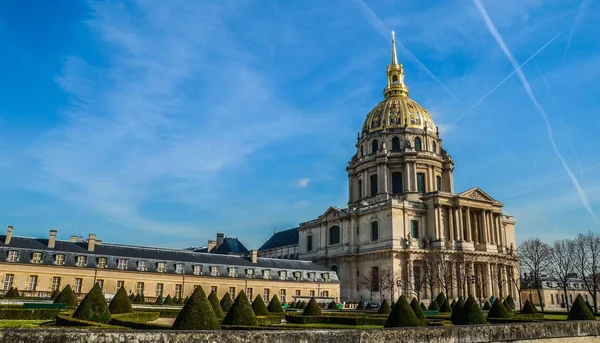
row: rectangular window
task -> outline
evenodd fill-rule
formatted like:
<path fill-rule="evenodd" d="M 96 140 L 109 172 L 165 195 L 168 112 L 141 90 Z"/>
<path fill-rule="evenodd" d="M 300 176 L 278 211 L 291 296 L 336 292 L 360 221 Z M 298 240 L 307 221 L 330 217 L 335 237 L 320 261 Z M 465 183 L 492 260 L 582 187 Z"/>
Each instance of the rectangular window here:
<path fill-rule="evenodd" d="M 282 302 L 286 302 L 286 291 L 285 289 L 281 289 L 280 292 L 280 301 Z"/>
<path fill-rule="evenodd" d="M 96 282 L 99 286 L 101 290 L 103 290 L 104 282 L 104 280 L 102 279 L 97 279 Z"/>
<path fill-rule="evenodd" d="M 87 257 L 85 256 L 77 256 L 76 265 L 79 267 L 84 267 L 86 265 Z"/>
<path fill-rule="evenodd" d="M 162 296 L 164 288 L 164 284 L 162 283 L 157 283 L 156 286 L 156 293 L 155 291 L 156 297 Z"/>
<path fill-rule="evenodd" d="M 442 180 L 441 176 L 437 176 L 436 179 L 436 181 L 437 191 L 441 191 L 442 185 Z"/>
<path fill-rule="evenodd" d="M 284 280 L 287 279 L 287 272 L 285 271 L 280 271 L 279 273 L 280 279 Z"/>
<path fill-rule="evenodd" d="M 158 262 L 157 265 L 157 271 L 162 273 L 166 271 L 166 263 L 164 262 Z"/>
<path fill-rule="evenodd" d="M 54 263 L 57 265 L 63 265 L 64 263 L 64 255 L 62 254 L 56 254 L 54 257 Z"/>
<path fill-rule="evenodd" d="M 56 291 L 60 289 L 61 281 L 61 277 L 56 277 L 56 276 L 52 278 L 52 282 L 51 289 L 52 291 Z"/>
<path fill-rule="evenodd" d="M 246 291 L 248 299 L 250 300 L 248 301 L 252 301 L 253 299 L 253 288 L 247 288 L 247 291 Z"/>
<path fill-rule="evenodd" d="M 140 271 L 144 271 L 148 270 L 146 268 L 146 261 L 138 261 L 138 270 Z"/>
<path fill-rule="evenodd" d="M 127 266 L 127 261 L 124 259 L 118 259 L 118 263 L 117 268 L 119 269 L 126 270 Z"/>
<path fill-rule="evenodd" d="M 263 270 L 263 277 L 266 279 L 270 279 L 270 270 Z"/>
<path fill-rule="evenodd" d="M 196 275 L 200 275 L 201 273 L 201 265 L 194 265 L 193 268 L 193 274 Z"/>
<path fill-rule="evenodd" d="M 402 194 L 403 192 L 403 173 L 401 172 L 393 172 L 392 175 L 392 193 L 395 194 Z"/>
<path fill-rule="evenodd" d="M 237 277 L 237 268 L 231 267 L 229 268 L 228 269 L 228 273 L 229 277 Z"/>
<path fill-rule="evenodd" d="M 266 288 L 264 289 L 263 300 L 267 302 L 270 301 L 270 289 Z"/>
<path fill-rule="evenodd" d="M 137 282 L 136 293 L 141 295 L 144 294 L 144 282 Z"/>
<path fill-rule="evenodd" d="M 295 290 L 295 296 L 299 297 L 300 295 L 301 297 L 301 290 Z"/>
<path fill-rule="evenodd" d="M 379 280 L 379 267 L 377 266 L 373 266 L 371 269 L 371 287 L 373 291 L 374 292 L 378 292 L 380 287 Z"/>
<path fill-rule="evenodd" d="M 370 187 L 371 185 L 370 192 L 370 196 L 372 197 L 377 195 L 378 191 L 378 178 L 376 174 L 374 175 L 370 175 Z"/>
<path fill-rule="evenodd" d="M 37 253 L 33 253 L 31 262 L 34 263 L 41 263 L 42 257 L 42 253 L 36 252 Z"/>
<path fill-rule="evenodd" d="M 117 290 L 123 287 L 124 287 L 124 282 L 123 280 L 119 280 L 118 282 L 117 280 Z"/>
<path fill-rule="evenodd" d="M 554 305 L 554 294 L 551 294 L 551 304 Z"/>
<path fill-rule="evenodd" d="M 421 272 L 420 267 L 416 266 L 413 267 L 414 281 L 413 288 L 416 292 L 420 292 L 420 288 L 421 284 L 420 282 L 421 278 Z"/>
<path fill-rule="evenodd" d="M 176 284 L 175 287 L 175 296 L 179 298 L 183 297 L 182 296 L 182 284 Z"/>
<path fill-rule="evenodd" d="M 106 268 L 107 263 L 107 259 L 104 257 L 99 257 L 97 261 L 98 268 L 104 269 L 105 268 Z"/>
<path fill-rule="evenodd" d="M 233 300 L 235 298 L 236 294 L 236 288 L 234 287 L 229 287 L 229 292 Z"/>
<path fill-rule="evenodd" d="M 36 275 L 30 275 L 29 278 L 28 287 L 27 285 L 27 290 L 31 291 L 35 291 L 37 286 L 38 276 Z"/>
<path fill-rule="evenodd" d="M 322 292 L 321 296 L 324 297 L 329 297 L 329 292 L 327 291 L 322 291 Z"/>
<path fill-rule="evenodd" d="M 183 273 L 183 264 L 177 264 L 176 263 L 175 268 L 176 273 L 181 274 Z"/>
<path fill-rule="evenodd" d="M 253 278 L 254 276 L 254 269 L 246 269 L 246 276 L 249 278 Z"/>
<path fill-rule="evenodd" d="M 329 282 L 329 273 L 324 273 L 323 272 L 322 277 L 324 281 L 325 282 Z"/>
<path fill-rule="evenodd" d="M 19 251 L 9 251 L 7 260 L 9 261 L 7 262 L 17 262 L 19 257 Z"/>
<path fill-rule="evenodd" d="M 82 288 L 83 282 L 82 278 L 75 278 L 75 287 L 74 292 L 77 294 L 81 294 L 82 292 Z"/>
<path fill-rule="evenodd" d="M 412 220 L 410 221 L 411 237 L 414 238 L 419 238 L 419 224 L 417 220 Z"/>
<path fill-rule="evenodd" d="M 372 222 L 371 223 L 371 240 L 374 241 L 378 240 L 379 236 L 379 231 L 378 222 L 376 221 Z"/>
<path fill-rule="evenodd" d="M 315 281 L 315 273 L 313 272 L 309 272 L 308 275 L 309 280 L 311 281 Z"/>
<path fill-rule="evenodd" d="M 427 193 L 426 192 L 425 181 L 425 174 L 423 173 L 417 173 L 417 189 L 418 193 L 423 194 Z"/>
<path fill-rule="evenodd" d="M 315 295 L 315 291 L 314 290 L 310 290 L 309 295 L 310 293 L 310 297 L 314 297 Z"/>
<path fill-rule="evenodd" d="M 6 274 L 4 280 L 3 289 L 5 290 L 9 290 L 12 286 L 14 278 L 14 274 Z"/>
<path fill-rule="evenodd" d="M 301 273 L 302 272 L 294 272 L 294 277 L 296 281 L 300 281 L 302 276 Z"/>
<path fill-rule="evenodd" d="M 219 274 L 219 272 L 218 267 L 214 266 L 213 265 L 210 269 L 211 273 L 211 276 L 218 276 Z"/>
<path fill-rule="evenodd" d="M 211 292 L 215 291 L 213 292 L 217 293 L 218 291 L 218 287 L 216 286 L 211 286 Z"/>
<path fill-rule="evenodd" d="M 306 239 L 306 251 L 312 251 L 313 247 L 313 239 L 312 235 L 308 235 Z"/>

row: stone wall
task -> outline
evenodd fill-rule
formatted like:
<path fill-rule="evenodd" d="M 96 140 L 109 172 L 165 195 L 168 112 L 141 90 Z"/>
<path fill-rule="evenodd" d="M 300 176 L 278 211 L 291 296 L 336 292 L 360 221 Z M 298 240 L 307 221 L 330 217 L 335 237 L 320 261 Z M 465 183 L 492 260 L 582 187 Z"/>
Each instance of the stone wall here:
<path fill-rule="evenodd" d="M 270 331 L 147 331 L 121 330 L 55 329 L 29 329 L 0 330 L 0 342 L 11 343 L 41 342 L 46 343 L 63 343 L 80 342 L 103 343 L 152 343 L 178 343 L 191 342 L 214 343 L 240 343 L 244 342 L 261 343 L 285 343 L 289 342 L 302 343 L 316 342 L 323 343 L 365 343 L 396 342 L 419 343 L 424 342 L 447 343 L 509 342 L 554 342 L 583 343 L 600 341 L 600 321 L 589 321 L 585 322 L 552 322 L 452 327 L 435 327 L 400 329 L 355 330 L 292 330 Z"/>

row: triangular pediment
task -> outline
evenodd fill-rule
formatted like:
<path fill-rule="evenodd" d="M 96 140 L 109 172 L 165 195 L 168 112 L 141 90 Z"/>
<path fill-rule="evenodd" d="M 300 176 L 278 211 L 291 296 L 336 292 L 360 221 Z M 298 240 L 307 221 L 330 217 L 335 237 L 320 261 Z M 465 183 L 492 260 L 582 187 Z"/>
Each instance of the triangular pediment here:
<path fill-rule="evenodd" d="M 338 219 L 345 216 L 346 214 L 345 212 L 340 209 L 336 207 L 333 206 L 328 208 L 328 209 L 324 214 L 319 217 L 318 222 L 329 221 Z"/>
<path fill-rule="evenodd" d="M 472 199 L 476 200 L 485 201 L 495 202 L 496 200 L 494 199 L 479 188 L 475 186 L 475 188 L 470 189 L 459 194 L 460 197 Z"/>

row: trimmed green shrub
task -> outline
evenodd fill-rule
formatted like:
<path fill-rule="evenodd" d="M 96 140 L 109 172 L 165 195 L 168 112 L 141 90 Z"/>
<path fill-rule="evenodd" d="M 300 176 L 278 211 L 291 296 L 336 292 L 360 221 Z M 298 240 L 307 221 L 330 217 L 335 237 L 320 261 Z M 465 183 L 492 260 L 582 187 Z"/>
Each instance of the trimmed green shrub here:
<path fill-rule="evenodd" d="M 184 305 L 173 324 L 172 328 L 178 330 L 216 330 L 220 329 L 219 320 L 215 314 L 211 304 L 203 291 L 202 287 L 196 287 L 188 302 Z"/>
<path fill-rule="evenodd" d="M 297 301 L 295 305 L 296 310 L 297 309 L 300 309 L 301 307 L 301 305 L 302 301 Z"/>
<path fill-rule="evenodd" d="M 304 301 L 303 300 L 300 304 L 299 308 L 301 309 L 305 309 L 307 307 L 307 303 Z"/>
<path fill-rule="evenodd" d="M 222 322 L 223 325 L 248 326 L 256 326 L 258 325 L 256 317 L 252 307 L 251 307 L 244 291 L 242 290 L 238 295 L 230 309 L 227 313 L 225 317 Z"/>
<path fill-rule="evenodd" d="M 129 313 L 133 312 L 132 306 L 127 296 L 127 293 L 124 287 L 121 287 L 117 292 L 111 301 L 109 305 L 109 312 L 112 314 Z"/>
<path fill-rule="evenodd" d="M 453 299 L 450 305 L 453 310 L 456 303 L 456 299 Z"/>
<path fill-rule="evenodd" d="M 421 302 L 419 306 L 420 306 L 423 311 L 427 311 L 428 310 L 426 306 L 425 306 L 423 302 Z"/>
<path fill-rule="evenodd" d="M 441 306 L 440 307 L 439 312 L 442 313 L 448 313 L 452 312 L 452 309 L 449 304 L 448 299 L 445 298 Z"/>
<path fill-rule="evenodd" d="M 14 308 L 2 308 L 0 311 L 0 320 L 53 320 L 57 314 L 65 309 L 29 309 L 16 307 Z"/>
<path fill-rule="evenodd" d="M 534 305 L 527 299 L 523 306 L 523 307 L 520 312 L 522 314 L 537 314 L 538 312 Z"/>
<path fill-rule="evenodd" d="M 365 306 L 363 301 L 362 300 L 358 303 L 358 307 L 357 305 L 356 310 L 365 310 Z"/>
<path fill-rule="evenodd" d="M 258 295 L 257 295 L 252 303 L 252 308 L 256 316 L 267 316 L 269 313 L 263 299 L 260 294 Z"/>
<path fill-rule="evenodd" d="M 20 297 L 20 294 L 17 288 L 12 287 L 5 293 L 4 297 L 7 298 L 15 298 Z"/>
<path fill-rule="evenodd" d="M 51 300 L 55 300 L 56 298 L 60 293 L 58 290 L 59 289 L 57 289 L 53 291 L 51 295 Z"/>
<path fill-rule="evenodd" d="M 409 304 L 404 295 L 402 295 L 398 300 L 396 305 L 389 315 L 385 323 L 384 327 L 412 327 L 421 325 L 416 315 Z"/>
<path fill-rule="evenodd" d="M 494 318 L 510 318 L 512 315 L 510 311 L 505 308 L 501 301 L 495 301 L 493 305 L 491 307 L 487 315 L 487 319 Z M 489 302 L 485 301 L 487 302 L 485 303 L 489 305 Z"/>
<path fill-rule="evenodd" d="M 303 313 L 301 314 L 304 316 L 321 316 L 322 314 L 321 309 L 319 305 L 316 301 L 314 297 L 312 297 L 309 302 L 304 309 Z"/>
<path fill-rule="evenodd" d="M 155 301 L 154 304 L 157 305 L 162 305 L 164 301 L 164 298 L 162 296 L 158 296 Z"/>
<path fill-rule="evenodd" d="M 438 306 L 438 308 L 442 308 L 441 307 L 443 303 L 446 298 L 445 294 L 442 292 L 440 292 L 437 296 L 435 300 Z"/>
<path fill-rule="evenodd" d="M 395 301 L 392 301 L 390 305 L 391 310 L 395 305 Z"/>
<path fill-rule="evenodd" d="M 178 305 L 183 305 L 184 303 L 184 299 L 181 297 L 179 297 L 175 303 Z"/>
<path fill-rule="evenodd" d="M 111 324 L 138 330 L 167 330 L 171 328 L 171 326 L 167 325 L 148 323 L 159 318 L 159 312 L 138 312 L 134 313 L 121 314 L 113 316 L 111 320 Z"/>
<path fill-rule="evenodd" d="M 136 295 L 132 293 L 129 295 L 129 298 L 130 302 L 135 303 L 135 299 Z"/>
<path fill-rule="evenodd" d="M 186 296 L 186 298 L 184 298 L 183 303 L 184 304 L 189 300 L 189 296 Z"/>
<path fill-rule="evenodd" d="M 426 319 L 425 315 L 422 308 L 419 304 L 418 300 L 415 298 L 413 298 L 410 304 L 411 307 L 417 318 L 418 319 L 422 320 Z"/>
<path fill-rule="evenodd" d="M 112 325 L 105 324 L 96 322 L 83 320 L 71 317 L 71 316 L 65 313 L 60 313 L 56 315 L 56 326 L 80 327 L 100 328 L 107 329 L 123 329 L 123 327 Z"/>
<path fill-rule="evenodd" d="M 171 298 L 170 294 L 164 299 L 163 304 L 164 305 L 175 305 L 172 298 Z"/>
<path fill-rule="evenodd" d="M 78 306 L 78 302 L 76 294 L 73 291 L 70 286 L 70 285 L 67 284 L 59 294 L 54 301 L 54 303 L 61 303 L 65 304 L 66 307 L 71 308 L 75 308 Z"/>
<path fill-rule="evenodd" d="M 510 308 L 506 308 L 513 311 L 517 308 L 516 307 L 514 300 L 511 295 L 508 295 L 506 299 L 506 301 L 508 304 Z"/>
<path fill-rule="evenodd" d="M 224 312 L 228 312 L 231 307 L 232 307 L 233 303 L 233 302 L 229 293 L 228 292 L 221 298 L 220 303 L 221 307 L 223 311 Z"/>
<path fill-rule="evenodd" d="M 274 313 L 283 313 L 283 309 L 277 295 L 274 295 L 271 299 L 269 303 L 267 308 L 269 312 Z"/>
<path fill-rule="evenodd" d="M 98 284 L 96 283 L 91 290 L 85 297 L 79 305 L 73 314 L 73 318 L 88 321 L 103 323 L 109 323 L 112 318 L 103 293 Z"/>
<path fill-rule="evenodd" d="M 457 321 L 452 323 L 455 325 L 465 325 L 482 324 L 486 324 L 487 322 L 482 312 L 478 303 L 473 296 L 469 296 L 462 309 L 457 317 Z"/>
<path fill-rule="evenodd" d="M 596 320 L 593 314 L 586 305 L 584 301 L 582 296 L 579 294 L 574 301 L 568 314 L 567 320 Z"/>
<path fill-rule="evenodd" d="M 288 314 L 284 317 L 289 324 L 326 324 L 349 325 L 374 325 L 383 326 L 387 320 L 387 317 L 383 316 L 378 316 L 366 315 L 350 317 L 351 316 L 340 316 L 336 314 L 332 314 L 320 316 L 305 316 L 293 314 Z"/>
<path fill-rule="evenodd" d="M 436 301 L 432 301 L 429 305 L 428 310 L 433 311 L 439 311 L 440 308 L 437 302 Z"/>
<path fill-rule="evenodd" d="M 223 310 L 222 309 L 218 298 L 215 291 L 214 290 L 209 294 L 208 299 L 214 311 L 216 316 L 218 319 L 222 319 L 224 316 Z"/>
<path fill-rule="evenodd" d="M 462 311 L 464 307 L 464 301 L 462 297 L 463 296 L 459 297 L 453 309 L 453 311 L 450 318 L 451 322 L 454 324 L 458 322 L 458 317 L 459 315 Z"/>
<path fill-rule="evenodd" d="M 387 300 L 384 299 L 383 303 L 380 306 L 378 310 L 378 313 L 381 314 L 388 314 L 391 312 L 391 308 L 387 301 Z"/>
<path fill-rule="evenodd" d="M 143 300 L 140 294 L 138 294 L 140 293 L 136 294 L 134 298 L 133 303 L 143 303 Z"/>
<path fill-rule="evenodd" d="M 332 301 L 328 304 L 327 309 L 333 310 L 331 309 L 337 309 L 337 305 L 335 301 L 332 300 Z"/>
<path fill-rule="evenodd" d="M 489 301 L 486 300 L 486 301 L 483 306 L 482 309 L 482 310 L 486 310 L 487 311 L 491 310 L 492 306 L 491 306 Z"/>
<path fill-rule="evenodd" d="M 296 304 L 296 301 L 295 300 L 291 302 L 288 306 L 288 308 L 295 308 Z"/>

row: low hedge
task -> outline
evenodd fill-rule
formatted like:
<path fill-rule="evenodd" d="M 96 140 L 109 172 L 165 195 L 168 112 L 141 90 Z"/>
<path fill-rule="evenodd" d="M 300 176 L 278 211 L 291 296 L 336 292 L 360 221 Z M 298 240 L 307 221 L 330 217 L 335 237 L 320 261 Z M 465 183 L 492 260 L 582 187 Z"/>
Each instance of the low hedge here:
<path fill-rule="evenodd" d="M 155 320 L 159 318 L 159 312 L 139 312 L 135 313 L 130 313 L 113 315 L 110 324 L 133 329 L 150 330 L 167 330 L 172 327 L 169 325 L 164 325 L 151 323 L 147 323 L 147 322 Z"/>
<path fill-rule="evenodd" d="M 379 325 L 383 326 L 388 318 L 383 317 L 371 316 L 355 317 L 333 316 L 308 316 L 286 315 L 286 320 L 288 323 L 301 324 L 328 324 L 351 325 Z"/>
<path fill-rule="evenodd" d="M 512 317 L 510 318 L 487 318 L 487 321 L 492 324 L 511 323 L 518 323 L 533 322 L 537 322 L 544 321 L 541 319 L 537 319 L 529 318 L 531 319 L 523 318 L 518 318 Z"/>
<path fill-rule="evenodd" d="M 0 308 L 0 320 L 54 320 L 57 314 L 65 310 L 57 309 L 34 309 L 12 308 Z"/>
<path fill-rule="evenodd" d="M 259 326 L 268 326 L 281 324 L 282 316 L 278 315 L 270 315 L 266 316 L 256 316 L 257 321 Z"/>
<path fill-rule="evenodd" d="M 71 314 L 60 313 L 56 315 L 56 326 L 73 327 L 79 327 L 100 328 L 123 329 L 123 327 L 95 322 L 77 319 L 72 317 Z"/>
<path fill-rule="evenodd" d="M 159 313 L 159 318 L 176 318 L 181 310 L 182 309 L 166 309 L 158 307 L 156 308 L 141 308 L 137 309 L 135 308 L 133 309 L 133 313 L 144 312 L 154 312 Z"/>

